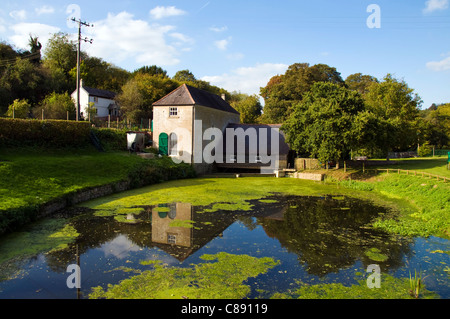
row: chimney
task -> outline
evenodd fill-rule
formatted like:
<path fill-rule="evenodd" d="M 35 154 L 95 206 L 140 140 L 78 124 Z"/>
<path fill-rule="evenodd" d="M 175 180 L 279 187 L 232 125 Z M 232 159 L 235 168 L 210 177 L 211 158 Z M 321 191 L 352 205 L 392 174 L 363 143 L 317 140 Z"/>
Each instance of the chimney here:
<path fill-rule="evenodd" d="M 225 101 L 226 101 L 226 96 L 223 92 L 223 94 L 221 94 L 221 98 Z"/>

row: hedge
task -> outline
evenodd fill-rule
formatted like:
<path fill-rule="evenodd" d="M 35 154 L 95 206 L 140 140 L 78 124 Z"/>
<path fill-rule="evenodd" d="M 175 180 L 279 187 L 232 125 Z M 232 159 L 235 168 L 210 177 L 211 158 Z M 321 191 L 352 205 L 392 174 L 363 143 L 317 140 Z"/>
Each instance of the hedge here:
<path fill-rule="evenodd" d="M 55 120 L 16 119 L 4 118 L 0 118 L 0 145 L 31 146 L 69 147 L 74 147 L 84 146 L 90 142 L 90 123 L 86 122 L 82 122 Z"/>

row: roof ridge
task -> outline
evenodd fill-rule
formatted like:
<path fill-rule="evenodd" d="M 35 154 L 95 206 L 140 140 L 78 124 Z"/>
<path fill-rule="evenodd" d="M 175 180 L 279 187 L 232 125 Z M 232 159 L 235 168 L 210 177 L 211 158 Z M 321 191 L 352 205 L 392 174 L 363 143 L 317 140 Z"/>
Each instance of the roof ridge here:
<path fill-rule="evenodd" d="M 194 87 L 189 86 L 185 83 L 181 86 L 184 87 L 186 89 L 193 104 L 194 104 L 195 106 L 196 102 L 192 96 L 192 95 L 189 89 Z"/>

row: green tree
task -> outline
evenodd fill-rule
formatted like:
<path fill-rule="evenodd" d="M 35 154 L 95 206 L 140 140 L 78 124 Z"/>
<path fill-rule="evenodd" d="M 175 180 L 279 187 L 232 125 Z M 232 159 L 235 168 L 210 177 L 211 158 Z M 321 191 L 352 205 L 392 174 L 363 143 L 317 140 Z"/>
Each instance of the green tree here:
<path fill-rule="evenodd" d="M 6 111 L 6 116 L 10 117 L 19 118 L 28 118 L 30 114 L 31 109 L 31 105 L 29 104 L 27 100 L 23 99 L 23 100 L 16 99 L 9 107 L 7 113 Z"/>
<path fill-rule="evenodd" d="M 192 72 L 188 70 L 182 70 L 180 71 L 179 71 L 174 75 L 172 79 L 181 83 L 189 83 L 187 82 L 195 83 L 197 80 Z"/>
<path fill-rule="evenodd" d="M 69 34 L 60 32 L 53 35 L 48 42 L 44 51 L 44 58 L 43 62 L 44 66 L 50 70 L 52 76 L 56 77 L 60 81 L 57 93 L 68 92 L 72 92 L 76 86 L 76 82 L 71 74 L 71 70 L 75 68 L 77 64 L 77 46 L 75 41 L 71 40 Z M 81 60 L 83 60 L 88 56 L 82 52 Z"/>
<path fill-rule="evenodd" d="M 128 71 L 115 66 L 97 57 L 87 57 L 80 63 L 80 76 L 83 81 L 83 85 L 89 87 L 117 92 L 119 92 L 122 86 L 127 82 L 131 75 Z M 69 72 L 73 82 L 76 83 L 77 70 L 76 66 Z"/>
<path fill-rule="evenodd" d="M 338 160 L 347 158 L 351 150 L 357 148 L 362 141 L 358 134 L 365 128 L 354 125 L 364 123 L 357 119 L 364 110 L 364 102 L 359 93 L 350 90 L 339 84 L 327 82 L 319 82 L 314 84 L 309 92 L 305 94 L 302 100 L 293 107 L 292 112 L 282 129 L 286 134 L 287 141 L 295 151 L 301 154 L 317 158 L 323 163 L 332 160 Z"/>
<path fill-rule="evenodd" d="M 427 110 L 420 111 L 420 119 L 419 140 L 427 143 L 438 148 L 445 148 L 450 147 L 450 103 L 438 105 L 434 104 Z"/>
<path fill-rule="evenodd" d="M 168 78 L 167 71 L 155 65 L 151 65 L 153 66 L 144 66 L 138 69 L 133 72 L 133 75 L 135 75 L 138 73 L 142 73 L 152 75 L 161 75 Z"/>
<path fill-rule="evenodd" d="M 37 103 L 43 98 L 47 90 L 45 83 L 44 74 L 41 68 L 35 65 L 27 59 L 16 58 L 16 60 L 7 66 L 0 79 L 0 86 L 3 90 L 5 95 L 3 100 L 0 102 L 7 106 L 17 99 L 28 99 L 32 104 Z"/>
<path fill-rule="evenodd" d="M 75 105 L 71 97 L 66 93 L 61 94 L 54 92 L 44 98 L 42 102 L 37 106 L 33 108 L 33 114 L 35 118 L 40 118 L 42 114 L 42 109 L 44 112 L 44 119 L 57 119 L 66 120 L 68 114 L 70 119 L 75 119 L 76 112 Z"/>
<path fill-rule="evenodd" d="M 380 141 L 381 147 L 386 154 L 389 151 L 405 151 L 417 145 L 418 139 L 418 121 L 419 109 L 422 102 L 420 98 L 414 91 L 414 89 L 410 88 L 405 81 L 395 79 L 389 74 L 380 82 L 371 84 L 367 92 L 364 97 L 367 109 L 386 123 L 387 130 L 384 135 L 385 137 L 384 141 Z"/>
<path fill-rule="evenodd" d="M 262 106 L 259 99 L 258 95 L 250 95 L 239 93 L 233 93 L 231 97 L 230 105 L 240 113 L 240 117 L 241 123 L 252 124 L 257 123 L 262 113 Z"/>
<path fill-rule="evenodd" d="M 349 89 L 356 91 L 362 95 L 364 96 L 369 91 L 369 87 L 374 83 L 378 83 L 378 79 L 374 77 L 369 75 L 364 75 L 361 73 L 356 73 L 350 75 L 346 78 L 345 83 Z"/>
<path fill-rule="evenodd" d="M 120 94 L 118 95 L 117 100 L 124 115 L 130 120 L 135 123 L 139 123 L 143 118 L 147 119 L 152 117 L 152 104 L 166 95 L 178 87 L 179 83 L 161 75 L 152 75 L 145 73 L 138 73 L 124 85 Z"/>
<path fill-rule="evenodd" d="M 312 66 L 306 63 L 297 63 L 290 66 L 284 75 L 280 75 L 274 76 L 260 92 L 265 101 L 263 121 L 267 123 L 283 123 L 287 118 L 293 106 L 302 100 L 304 96 L 316 82 L 327 82 L 339 85 L 344 85 L 344 81 L 341 77 L 339 72 L 333 67 L 323 64 L 319 64 Z"/>

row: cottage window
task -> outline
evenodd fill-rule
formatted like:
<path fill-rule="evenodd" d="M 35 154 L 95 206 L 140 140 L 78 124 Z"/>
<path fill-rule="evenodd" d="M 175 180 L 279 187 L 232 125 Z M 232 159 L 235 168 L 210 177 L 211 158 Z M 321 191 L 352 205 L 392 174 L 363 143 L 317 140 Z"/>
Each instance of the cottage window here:
<path fill-rule="evenodd" d="M 169 155 L 176 156 L 178 155 L 178 151 L 177 147 L 178 141 L 177 135 L 175 133 L 171 133 L 169 137 Z"/>
<path fill-rule="evenodd" d="M 176 107 L 171 107 L 169 110 L 169 116 L 172 117 L 177 117 L 178 115 L 178 108 Z"/>
<path fill-rule="evenodd" d="M 99 99 L 98 101 L 98 97 L 94 96 L 93 98 L 95 103 L 98 103 Z"/>

